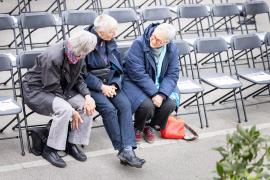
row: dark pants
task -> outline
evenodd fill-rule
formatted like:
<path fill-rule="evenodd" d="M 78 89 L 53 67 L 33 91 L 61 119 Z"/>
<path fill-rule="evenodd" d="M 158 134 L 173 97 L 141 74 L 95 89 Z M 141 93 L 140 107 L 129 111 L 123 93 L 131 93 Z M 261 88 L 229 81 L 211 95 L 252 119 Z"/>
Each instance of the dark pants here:
<path fill-rule="evenodd" d="M 134 125 L 138 130 L 143 131 L 145 126 L 145 122 L 150 119 L 151 119 L 151 121 L 148 125 L 152 127 L 153 127 L 156 125 L 160 126 L 160 128 L 164 130 L 166 126 L 169 115 L 175 110 L 176 106 L 176 101 L 169 98 L 166 99 L 159 108 L 155 107 L 151 99 L 152 98 L 148 98 L 146 99 L 145 99 L 136 111 L 135 114 L 135 121 Z"/>
<path fill-rule="evenodd" d="M 100 114 L 102 116 L 104 125 L 106 130 L 115 149 L 116 150 L 120 150 L 125 147 L 130 146 L 136 148 L 136 142 L 134 130 L 133 126 L 133 122 L 130 102 L 123 91 L 121 90 L 117 92 L 117 95 L 112 98 L 108 98 L 100 92 L 99 92 L 91 90 L 90 89 L 91 95 L 95 101 L 96 105 L 96 109 Z"/>

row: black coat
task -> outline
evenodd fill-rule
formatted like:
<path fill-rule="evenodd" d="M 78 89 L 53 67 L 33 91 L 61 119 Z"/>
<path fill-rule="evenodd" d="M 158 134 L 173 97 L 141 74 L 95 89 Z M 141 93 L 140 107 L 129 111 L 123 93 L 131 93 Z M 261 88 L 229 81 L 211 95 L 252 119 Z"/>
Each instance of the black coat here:
<path fill-rule="evenodd" d="M 74 65 L 73 72 L 70 72 L 70 68 L 67 57 L 66 53 L 67 39 L 66 41 L 62 41 L 55 44 L 46 49 L 42 54 L 36 57 L 35 63 L 34 67 L 29 70 L 26 74 L 23 80 L 23 94 L 25 102 L 29 107 L 29 108 L 38 113 L 44 115 L 48 115 L 53 114 L 52 104 L 55 97 L 59 97 L 66 100 L 73 97 L 78 94 L 80 94 L 83 96 L 90 94 L 90 93 L 84 81 L 84 77 L 86 73 L 86 68 L 84 58 L 80 59 L 77 64 Z"/>

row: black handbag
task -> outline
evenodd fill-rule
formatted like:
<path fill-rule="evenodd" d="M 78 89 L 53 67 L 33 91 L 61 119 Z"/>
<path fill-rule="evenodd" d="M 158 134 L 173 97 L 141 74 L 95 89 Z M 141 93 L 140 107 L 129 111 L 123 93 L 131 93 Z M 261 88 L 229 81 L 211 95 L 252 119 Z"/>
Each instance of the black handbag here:
<path fill-rule="evenodd" d="M 43 150 L 46 144 L 47 144 L 47 140 L 49 133 L 50 128 L 52 121 L 51 119 L 45 127 L 37 127 L 29 129 L 28 128 L 28 132 L 32 140 L 32 147 L 30 147 L 30 151 L 35 155 L 38 156 L 42 155 Z"/>
<path fill-rule="evenodd" d="M 107 67 L 102 69 L 98 69 L 90 70 L 89 72 L 94 75 L 98 78 L 104 83 L 102 84 L 107 84 L 108 81 L 110 77 L 111 69 L 110 65 Z"/>

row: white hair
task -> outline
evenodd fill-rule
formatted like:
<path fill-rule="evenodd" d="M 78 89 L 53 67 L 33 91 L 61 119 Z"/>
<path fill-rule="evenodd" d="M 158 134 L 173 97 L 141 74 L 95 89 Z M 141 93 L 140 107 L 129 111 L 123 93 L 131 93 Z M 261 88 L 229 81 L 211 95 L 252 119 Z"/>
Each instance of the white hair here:
<path fill-rule="evenodd" d="M 117 22 L 114 18 L 106 14 L 103 14 L 99 16 L 94 20 L 94 27 L 96 32 L 101 31 L 105 33 L 109 33 L 109 32 L 113 27 L 117 26 L 118 23 Z"/>
<path fill-rule="evenodd" d="M 175 35 L 175 29 L 173 25 L 165 23 L 158 25 L 156 29 L 157 30 L 158 30 L 164 33 L 166 38 L 166 40 L 164 41 L 169 41 L 173 39 Z"/>
<path fill-rule="evenodd" d="M 70 35 L 72 36 L 68 39 L 69 45 L 70 43 L 70 47 L 71 53 L 75 56 L 80 56 L 85 57 L 89 52 L 91 50 L 96 46 L 97 41 L 97 37 L 93 34 L 87 31 L 83 30 L 82 30 Z"/>

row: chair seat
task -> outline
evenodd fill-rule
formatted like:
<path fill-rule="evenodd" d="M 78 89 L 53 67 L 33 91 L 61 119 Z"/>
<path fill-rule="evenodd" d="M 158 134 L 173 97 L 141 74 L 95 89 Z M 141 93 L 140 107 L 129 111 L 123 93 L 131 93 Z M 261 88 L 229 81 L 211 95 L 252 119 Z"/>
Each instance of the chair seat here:
<path fill-rule="evenodd" d="M 9 56 L 10 59 L 12 63 L 13 68 L 14 67 L 16 67 L 16 59 L 17 55 L 13 53 L 9 52 L 0 52 L 3 54 L 7 54 L 5 55 Z"/>
<path fill-rule="evenodd" d="M 22 109 L 18 102 L 16 101 L 12 98 L 8 96 L 0 96 L 0 116 L 9 115 L 17 114 L 21 112 L 22 110 Z M 3 105 L 4 104 L 6 105 Z"/>
<path fill-rule="evenodd" d="M 265 40 L 265 36 L 267 32 L 252 32 L 248 34 L 254 34 L 258 36 L 260 38 L 261 42 L 264 42 Z"/>
<path fill-rule="evenodd" d="M 223 73 L 209 73 L 207 74 L 203 74 L 201 75 L 202 81 L 210 85 L 219 89 L 229 89 L 238 88 L 242 86 L 243 84 L 237 79 L 227 74 Z"/>
<path fill-rule="evenodd" d="M 196 93 L 204 91 L 205 88 L 202 85 L 191 78 L 187 77 L 180 77 L 177 83 L 179 89 L 182 94 L 187 94 Z"/>
<path fill-rule="evenodd" d="M 187 42 L 190 46 L 193 46 L 196 39 L 200 38 L 198 37 L 191 37 L 189 38 L 184 38 L 183 40 Z"/>
<path fill-rule="evenodd" d="M 234 34 L 230 34 L 226 35 L 221 35 L 217 36 L 220 37 L 224 39 L 227 43 L 228 44 L 230 44 L 231 39 L 233 36 L 237 36 Z"/>
<path fill-rule="evenodd" d="M 270 73 L 267 72 L 261 69 L 253 68 L 246 68 L 248 69 L 244 69 L 238 70 L 238 75 L 242 78 L 248 81 L 252 82 L 256 84 L 270 84 Z"/>
<path fill-rule="evenodd" d="M 172 12 L 177 13 L 178 6 L 167 6 L 170 10 Z"/>

